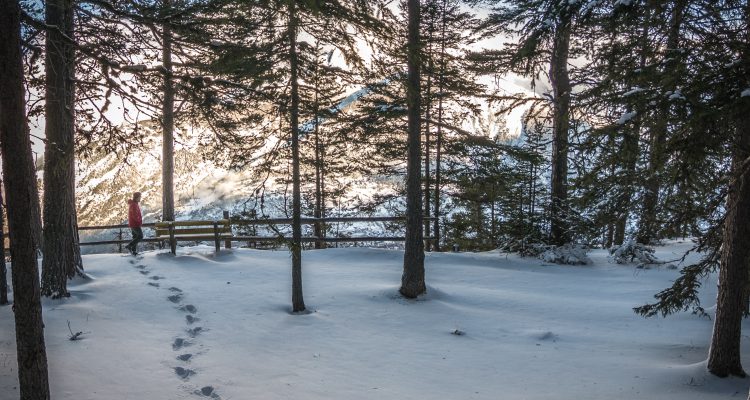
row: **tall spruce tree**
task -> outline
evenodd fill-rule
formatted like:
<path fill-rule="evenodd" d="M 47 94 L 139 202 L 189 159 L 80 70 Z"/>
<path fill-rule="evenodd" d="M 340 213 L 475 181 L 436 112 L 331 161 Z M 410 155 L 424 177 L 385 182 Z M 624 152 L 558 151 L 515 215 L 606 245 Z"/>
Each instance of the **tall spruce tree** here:
<path fill-rule="evenodd" d="M 42 295 L 58 298 L 68 296 L 67 280 L 84 271 L 78 243 L 77 218 L 75 195 L 75 85 L 74 68 L 75 64 L 74 21 L 74 6 L 72 0 L 54 0 L 46 3 L 46 16 L 47 32 L 45 50 L 45 73 L 46 79 L 45 102 L 45 144 L 43 230 Z"/>
<path fill-rule="evenodd" d="M 717 29 L 717 35 L 720 39 L 724 35 L 729 38 L 728 52 L 738 60 L 729 73 L 735 78 L 731 80 L 730 86 L 734 94 L 731 105 L 733 130 L 732 141 L 732 170 L 729 184 L 720 260 L 719 288 L 713 332 L 708 359 L 708 368 L 711 373 L 721 377 L 731 375 L 744 377 L 747 373 L 742 369 L 740 348 L 742 315 L 747 311 L 748 292 L 750 249 L 747 244 L 750 239 L 750 139 L 750 92 L 750 60 L 750 4 L 728 0 L 727 4 L 717 5 L 712 10 L 725 17 L 724 21 L 723 29 Z M 731 17 L 735 17 L 742 24 L 734 24 Z"/>
<path fill-rule="evenodd" d="M 672 7 L 666 11 L 659 10 L 657 5 L 655 12 L 666 12 L 668 16 L 666 21 L 667 25 L 666 41 L 661 62 L 663 68 L 659 78 L 659 88 L 670 95 L 657 98 L 658 112 L 649 133 L 649 142 L 648 165 L 643 203 L 637 240 L 642 243 L 649 243 L 658 238 L 658 224 L 657 217 L 660 190 L 662 186 L 660 178 L 663 172 L 667 155 L 665 147 L 668 139 L 670 116 L 672 108 L 670 104 L 670 96 L 678 89 L 677 85 L 682 76 L 679 67 L 683 64 L 680 60 L 682 56 L 680 49 L 681 29 L 687 4 L 686 0 L 673 1 Z"/>
<path fill-rule="evenodd" d="M 10 237 L 15 328 L 18 366 L 18 378 L 21 400 L 49 400 L 50 396 L 39 280 L 37 261 L 37 236 L 33 230 L 34 204 L 39 202 L 36 186 L 36 179 L 31 169 L 25 167 L 33 164 L 27 123 L 21 45 L 21 9 L 18 1 L 4 0 L 0 2 L 0 88 L 0 147 L 2 153 L 3 175 L 7 204 L 7 211 Z"/>
<path fill-rule="evenodd" d="M 568 175 L 569 137 L 571 130 L 571 104 L 573 92 L 570 76 L 569 61 L 578 51 L 573 40 L 583 5 L 579 2 L 534 0 L 518 0 L 508 2 L 486 1 L 473 1 L 473 3 L 488 3 L 493 5 L 491 13 L 484 23 L 485 29 L 491 34 L 506 34 L 519 40 L 511 42 L 502 50 L 485 51 L 482 57 L 485 61 L 495 59 L 495 63 L 502 69 L 498 73 L 514 72 L 532 78 L 546 71 L 551 88 L 550 106 L 552 145 L 550 189 L 550 242 L 556 245 L 561 245 L 572 240 L 568 221 L 570 206 L 568 200 Z"/>
<path fill-rule="evenodd" d="M 293 187 L 292 242 L 291 246 L 292 256 L 292 312 L 300 312 L 305 310 L 302 287 L 302 271 L 301 212 L 300 166 L 299 145 L 299 93 L 298 70 L 297 39 L 297 31 L 299 22 L 297 18 L 295 1 L 288 1 L 288 28 L 291 102 L 289 111 L 290 121 L 293 169 L 292 173 Z"/>
<path fill-rule="evenodd" d="M 420 70 L 421 63 L 420 24 L 420 0 L 407 0 L 408 20 L 407 53 L 408 76 L 406 85 L 408 114 L 408 133 L 406 193 L 406 237 L 404 259 L 404 266 L 400 293 L 407 298 L 415 298 L 426 291 L 425 281 L 423 229 L 422 225 L 421 182 L 421 120 L 420 99 L 421 95 Z"/>
<path fill-rule="evenodd" d="M 5 231 L 4 227 L 5 215 L 5 208 L 1 192 L 0 194 L 0 232 L 2 239 L 0 249 L 0 305 L 7 305 L 8 303 L 7 269 L 5 259 Z M 0 179 L 0 186 L 2 186 L 2 182 Z"/>
<path fill-rule="evenodd" d="M 162 221 L 175 221 L 174 189 L 174 101 L 175 93 L 173 79 L 172 52 L 172 32 L 170 15 L 173 13 L 171 0 L 163 0 L 162 25 L 162 50 L 163 86 L 162 113 L 161 123 L 163 132 L 162 145 Z"/>

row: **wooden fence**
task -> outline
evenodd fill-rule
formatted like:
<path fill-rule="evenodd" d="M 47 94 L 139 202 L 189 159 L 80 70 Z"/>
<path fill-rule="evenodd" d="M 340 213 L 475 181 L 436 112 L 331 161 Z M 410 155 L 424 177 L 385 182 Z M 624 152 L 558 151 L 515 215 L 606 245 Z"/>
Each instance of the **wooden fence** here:
<path fill-rule="evenodd" d="M 125 224 L 118 224 L 114 225 L 86 226 L 79 226 L 77 231 L 117 230 L 114 234 L 115 240 L 82 241 L 78 244 L 82 246 L 109 245 L 118 245 L 120 252 L 123 244 L 130 242 L 129 235 L 129 227 Z M 346 237 L 340 236 L 330 237 L 302 236 L 302 243 L 309 243 L 383 242 L 401 242 L 406 239 L 402 236 L 360 236 Z M 344 223 L 406 222 L 406 217 L 344 217 L 316 218 L 304 217 L 300 220 L 302 225 L 307 225 Z M 243 227 L 286 225 L 292 225 L 292 218 L 230 219 L 226 211 L 223 218 L 228 219 L 233 229 Z M 259 243 L 268 243 L 290 241 L 292 237 L 275 235 L 271 236 L 245 235 L 232 235 L 231 238 L 222 238 L 228 248 L 232 245 L 228 242 L 243 242 L 251 245 Z M 158 243 L 162 248 L 165 240 L 152 237 L 145 237 L 141 242 L 150 243 Z M 155 223 L 144 223 L 142 227 L 155 229 Z M 423 217 L 423 220 L 434 221 L 436 217 Z M 424 241 L 433 241 L 435 237 L 425 237 Z M 6 232 L 3 237 L 7 236 Z"/>

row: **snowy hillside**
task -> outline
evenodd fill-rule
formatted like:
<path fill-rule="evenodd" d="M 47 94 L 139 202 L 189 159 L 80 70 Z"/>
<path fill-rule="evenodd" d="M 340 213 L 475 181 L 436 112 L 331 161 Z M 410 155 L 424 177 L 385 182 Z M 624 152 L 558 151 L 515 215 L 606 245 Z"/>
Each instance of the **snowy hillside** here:
<path fill-rule="evenodd" d="M 177 219 L 218 218 L 223 210 L 228 210 L 234 215 L 258 207 L 257 190 L 265 184 L 264 212 L 275 217 L 283 216 L 286 212 L 282 193 L 291 190 L 281 181 L 289 177 L 271 175 L 267 181 L 264 173 L 260 178 L 252 167 L 237 171 L 215 164 L 200 153 L 205 150 L 207 134 L 198 127 L 181 126 L 178 131 L 175 147 L 175 174 L 174 178 Z M 125 218 L 124 208 L 127 200 L 135 190 L 143 193 L 142 205 L 145 221 L 159 220 L 161 213 L 161 133 L 156 125 L 144 121 L 138 129 L 146 133 L 145 145 L 126 156 L 110 153 L 95 155 L 91 159 L 77 160 L 76 195 L 80 225 L 100 225 L 121 223 Z M 497 115 L 499 104 L 491 105 L 486 100 L 476 99 L 482 108 L 481 115 L 468 117 L 460 128 L 472 133 L 500 139 L 509 144 L 523 143 L 520 121 L 527 107 L 520 107 L 507 116 Z M 346 177 L 343 185 L 352 188 L 338 200 L 344 203 L 343 211 L 349 211 L 356 205 L 369 202 L 375 194 L 395 193 L 402 180 L 395 182 L 390 179 L 366 179 L 356 176 Z M 511 76 L 499 83 L 484 77 L 483 83 L 504 94 L 518 94 L 536 96 L 519 78 Z M 359 90 L 342 101 L 342 109 L 358 100 L 366 90 Z M 314 188 L 314 182 L 303 182 L 303 192 L 311 193 Z M 226 150 L 219 146 L 219 151 Z"/>
<path fill-rule="evenodd" d="M 609 262 L 603 250 L 591 253 L 594 265 L 581 267 L 559 266 L 494 252 L 426 254 L 428 294 L 416 301 L 407 301 L 397 295 L 404 252 L 361 248 L 308 251 L 303 254 L 305 300 L 311 314 L 290 315 L 289 253 L 284 251 L 224 250 L 216 257 L 209 247 L 181 248 L 176 258 L 165 252 L 147 252 L 137 258 L 106 254 L 84 256 L 84 262 L 91 279 L 73 282 L 71 299 L 43 301 L 52 396 L 58 400 L 173 399 L 493 399 L 621 399 L 700 400 L 746 398 L 748 379 L 718 379 L 704 371 L 712 321 L 686 313 L 668 318 L 642 319 L 630 310 L 672 282 L 679 272 L 669 269 L 642 270 Z M 12 308 L 3 306 L 0 312 L 0 399 L 18 398 Z M 704 284 L 701 299 L 711 314 L 716 292 L 714 274 Z M 678 243 L 658 249 L 656 255 L 664 260 L 673 258 L 688 246 Z M 73 332 L 83 332 L 80 340 L 69 341 L 68 320 Z M 744 356 L 748 356 L 747 338 L 743 337 Z"/>

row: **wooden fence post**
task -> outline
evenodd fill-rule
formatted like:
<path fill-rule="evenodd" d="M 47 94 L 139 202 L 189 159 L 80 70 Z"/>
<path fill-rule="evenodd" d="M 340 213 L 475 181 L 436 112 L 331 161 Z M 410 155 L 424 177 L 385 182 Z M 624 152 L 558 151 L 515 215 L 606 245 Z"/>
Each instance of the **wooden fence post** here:
<path fill-rule="evenodd" d="M 218 221 L 213 221 L 214 234 L 215 248 L 217 254 L 220 250 L 220 244 L 218 226 Z"/>
<path fill-rule="evenodd" d="M 173 255 L 176 255 L 176 247 L 175 232 L 174 221 L 170 221 L 169 224 L 170 245 L 170 248 Z"/>
<path fill-rule="evenodd" d="M 231 233 L 231 223 L 229 211 L 224 210 L 226 211 L 223 211 L 223 218 L 228 221 L 227 222 L 227 226 Z M 230 249 L 232 246 L 231 239 L 227 239 L 226 241 L 225 239 L 225 248 Z"/>

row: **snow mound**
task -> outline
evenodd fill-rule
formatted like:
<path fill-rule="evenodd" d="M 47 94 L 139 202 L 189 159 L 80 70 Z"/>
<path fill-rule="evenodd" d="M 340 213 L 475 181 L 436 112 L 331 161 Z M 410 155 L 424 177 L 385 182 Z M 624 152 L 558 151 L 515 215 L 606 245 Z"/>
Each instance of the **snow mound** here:
<path fill-rule="evenodd" d="M 548 263 L 568 265 L 589 265 L 592 263 L 587 254 L 589 250 L 580 245 L 572 244 L 566 244 L 562 246 L 547 245 L 541 244 L 536 244 L 528 247 L 526 251 L 526 255 L 532 255 Z"/>
<path fill-rule="evenodd" d="M 633 238 L 626 240 L 621 246 L 614 246 L 609 249 L 611 259 L 618 264 L 630 264 L 637 260 L 638 265 L 641 267 L 646 265 L 659 263 L 658 259 L 654 254 L 655 250 L 652 248 L 637 242 Z"/>

